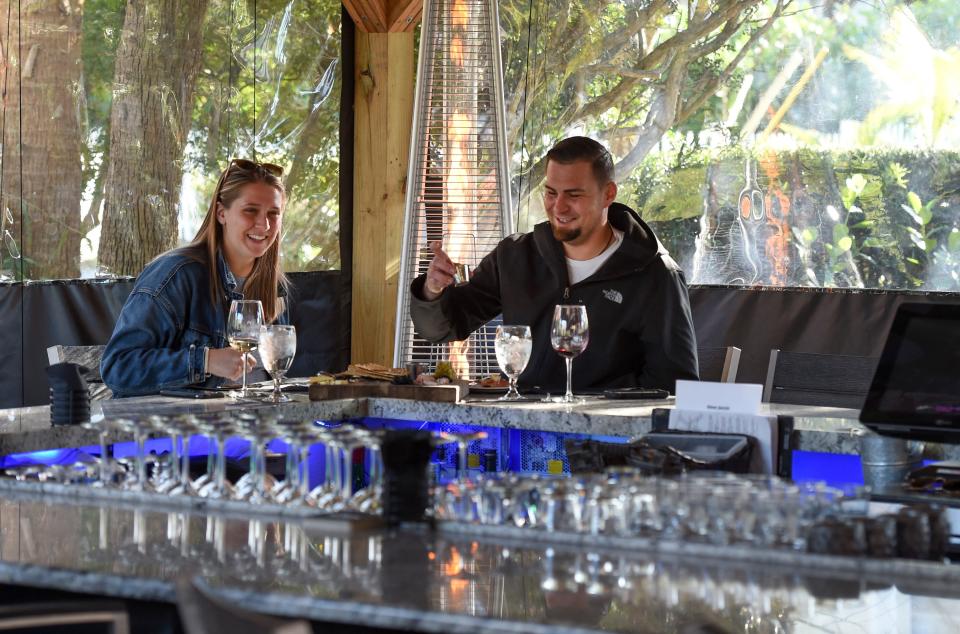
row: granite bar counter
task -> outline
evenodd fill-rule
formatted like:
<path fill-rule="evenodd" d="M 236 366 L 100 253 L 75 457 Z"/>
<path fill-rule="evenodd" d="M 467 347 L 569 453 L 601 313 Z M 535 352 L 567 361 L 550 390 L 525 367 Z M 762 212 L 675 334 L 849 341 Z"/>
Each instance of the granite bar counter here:
<path fill-rule="evenodd" d="M 382 398 L 365 398 L 322 401 L 309 401 L 304 394 L 292 394 L 293 402 L 277 405 L 256 400 L 236 401 L 227 399 L 199 400 L 154 396 L 94 402 L 92 406 L 92 419 L 141 416 L 151 414 L 173 414 L 255 409 L 285 417 L 342 420 L 369 418 L 409 421 L 448 422 L 490 427 L 607 436 L 629 437 L 649 431 L 652 409 L 673 407 L 673 400 L 645 401 L 589 399 L 584 403 L 569 406 L 536 401 L 501 403 L 487 397 L 471 397 L 459 403 L 442 403 Z M 858 422 L 856 410 L 825 407 L 763 404 L 763 414 L 794 416 L 793 450 L 856 455 L 859 451 L 859 435 L 870 432 Z M 51 427 L 48 406 L 0 410 L 0 456 L 47 449 L 96 445 L 98 438 L 95 431 L 73 426 Z M 928 452 L 929 457 L 960 459 L 960 448 L 954 445 L 930 446 Z M 128 439 L 117 435 L 111 437 L 111 443 Z"/>
<path fill-rule="evenodd" d="M 174 579 L 187 574 L 215 596 L 248 609 L 317 621 L 429 632 L 626 632 L 691 631 L 954 632 L 960 630 L 960 567 L 932 562 L 817 556 L 752 548 L 582 537 L 568 541 L 540 531 L 440 523 L 435 531 L 422 524 L 393 529 L 365 528 L 336 518 L 221 514 L 193 509 L 159 511 L 132 504 L 65 498 L 5 487 L 0 492 L 0 583 L 33 588 L 78 592 L 121 599 L 174 602 Z"/>

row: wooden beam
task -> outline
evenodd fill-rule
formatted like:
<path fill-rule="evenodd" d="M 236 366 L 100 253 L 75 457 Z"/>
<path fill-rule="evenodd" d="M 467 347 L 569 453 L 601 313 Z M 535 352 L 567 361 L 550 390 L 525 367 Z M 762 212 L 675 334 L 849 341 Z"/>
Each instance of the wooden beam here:
<path fill-rule="evenodd" d="M 370 32 L 364 20 L 364 16 L 361 12 L 356 3 L 350 0 L 344 0 L 343 4 L 355 25 L 357 32 Z"/>
<path fill-rule="evenodd" d="M 414 94 L 415 56 L 413 32 L 356 33 L 356 49 L 354 111 L 355 121 L 354 146 L 354 231 L 351 362 L 377 362 L 388 366 L 392 364 L 394 341 L 407 169 Z"/>
<path fill-rule="evenodd" d="M 343 3 L 357 27 L 359 31 L 381 33 L 387 32 L 387 9 L 385 5 L 385 0 L 343 0 Z"/>
<path fill-rule="evenodd" d="M 375 33 L 398 32 L 412 32 L 421 17 L 422 9 L 422 0 L 343 0 L 344 5 L 360 32 Z"/>
<path fill-rule="evenodd" d="M 423 4 L 423 0 L 386 0 L 388 9 L 388 28 L 390 32 L 402 32 L 413 31 L 421 16 Z"/>

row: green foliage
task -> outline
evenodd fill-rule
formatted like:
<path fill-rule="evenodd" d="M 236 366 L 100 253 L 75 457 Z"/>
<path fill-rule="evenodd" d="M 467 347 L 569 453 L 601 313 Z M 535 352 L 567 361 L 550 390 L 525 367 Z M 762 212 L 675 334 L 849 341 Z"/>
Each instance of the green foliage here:
<path fill-rule="evenodd" d="M 936 145 L 946 124 L 960 111 L 960 85 L 955 81 L 960 72 L 960 48 L 955 46 L 940 51 L 931 45 L 918 21 L 908 7 L 898 7 L 891 13 L 889 29 L 881 38 L 885 45 L 876 55 L 854 46 L 844 45 L 843 50 L 848 57 L 865 65 L 887 89 L 886 100 L 875 106 L 867 115 L 860 127 L 860 141 L 864 146 L 878 143 L 880 133 L 888 126 L 904 122 L 916 126 L 929 145 Z"/>
<path fill-rule="evenodd" d="M 697 31 L 704 15 L 692 19 L 687 12 L 697 4 L 650 3 L 643 0 L 586 0 L 572 4 L 564 0 L 504 0 L 499 3 L 508 139 L 513 155 L 514 195 L 520 198 L 522 228 L 540 219 L 529 198 L 537 193 L 543 173 L 543 157 L 553 142 L 572 134 L 585 134 L 605 140 L 627 172 L 669 127 L 676 135 L 713 126 L 725 103 L 715 95 L 715 83 L 736 70 L 730 65 L 755 31 L 765 24 L 777 2 L 765 2 L 763 11 L 751 9 L 759 0 L 746 0 L 720 5 L 728 20 L 720 20 L 713 30 Z M 667 76 L 681 77 L 678 96 L 666 95 Z M 696 148 L 699 142 L 694 134 L 689 147 Z M 676 102 L 676 112 L 663 104 Z M 716 5 L 706 11 L 722 11 Z"/>
<path fill-rule="evenodd" d="M 198 83 L 189 166 L 206 176 L 202 191 L 211 192 L 219 171 L 232 156 L 249 156 L 285 166 L 288 195 L 282 251 L 286 271 L 339 268 L 338 222 L 339 204 L 340 3 L 332 0 L 259 0 L 242 4 L 225 0 L 212 5 L 205 34 L 204 66 Z"/>
<path fill-rule="evenodd" d="M 192 123 L 182 167 L 186 175 L 180 215 L 180 240 L 191 239 L 209 203 L 218 175 L 232 157 L 251 157 L 284 165 L 289 199 L 284 221 L 283 257 L 286 271 L 339 268 L 338 246 L 340 59 L 340 1 L 328 0 L 211 0 L 203 31 L 203 55 L 192 107 Z M 99 225 L 99 192 L 106 167 L 109 144 L 115 58 L 122 31 L 126 0 L 87 0 L 84 7 L 82 50 L 86 127 L 82 146 L 85 187 L 91 195 L 91 211 L 85 221 L 85 234 Z"/>
<path fill-rule="evenodd" d="M 112 102 L 114 62 L 121 35 L 125 11 L 126 0 L 87 0 L 83 8 L 81 59 L 83 67 L 86 127 L 83 131 L 85 142 L 81 145 L 84 169 L 83 173 L 85 182 L 96 178 L 101 158 L 109 145 L 109 124 Z"/>
<path fill-rule="evenodd" d="M 960 153 L 939 151 L 824 151 L 800 150 L 756 157 L 780 166 L 781 179 L 773 185 L 761 175 L 760 187 L 770 202 L 772 190 L 784 192 L 794 209 L 786 217 L 789 247 L 796 252 L 787 286 L 861 286 L 870 288 L 960 290 Z M 662 164 L 662 157 L 649 156 L 638 172 L 649 187 L 637 198 L 643 217 L 656 222 L 656 231 L 672 232 L 670 251 L 680 263 L 691 263 L 695 257 L 697 233 L 689 231 L 689 221 L 722 209 L 736 209 L 738 192 L 742 189 L 744 152 L 733 147 L 716 151 L 700 150 L 686 159 L 682 168 L 673 170 Z M 801 213 L 804 208 L 816 212 L 812 215 Z M 795 164 L 803 168 L 791 172 Z"/>

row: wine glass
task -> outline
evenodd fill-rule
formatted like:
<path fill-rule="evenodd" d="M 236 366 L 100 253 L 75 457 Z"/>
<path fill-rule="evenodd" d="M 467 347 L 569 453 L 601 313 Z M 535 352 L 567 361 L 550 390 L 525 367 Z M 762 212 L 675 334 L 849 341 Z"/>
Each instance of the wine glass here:
<path fill-rule="evenodd" d="M 459 432 L 453 431 L 442 431 L 440 435 L 442 439 L 448 442 L 456 442 L 458 449 L 458 477 L 460 481 L 466 481 L 468 477 L 468 457 L 467 452 L 469 444 L 476 440 L 482 440 L 488 437 L 487 431 L 467 429 Z"/>
<path fill-rule="evenodd" d="M 262 305 L 259 300 L 232 300 L 227 318 L 227 337 L 230 347 L 241 352 L 244 363 L 243 368 L 242 388 L 238 395 L 242 398 L 247 398 L 246 369 L 246 360 L 247 354 L 256 349 L 259 342 L 259 330 L 264 321 Z"/>
<path fill-rule="evenodd" d="M 566 394 L 556 402 L 569 403 L 577 402 L 572 393 L 572 359 L 586 350 L 589 340 L 589 331 L 586 307 L 582 305 L 556 305 L 551 330 L 551 343 L 554 350 L 564 358 L 566 363 Z"/>
<path fill-rule="evenodd" d="M 495 349 L 497 360 L 500 367 L 509 379 L 509 388 L 506 394 L 497 400 L 504 401 L 522 400 L 516 386 L 518 378 L 528 364 L 532 350 L 532 338 L 529 326 L 521 325 L 499 325 L 496 330 Z"/>
<path fill-rule="evenodd" d="M 265 368 L 272 378 L 274 383 L 274 388 L 271 400 L 275 403 L 287 402 L 291 400 L 288 396 L 282 394 L 281 389 L 282 378 L 291 366 L 296 350 L 296 331 L 293 325 L 265 325 L 260 327 L 259 342 L 259 348 L 260 356 Z"/>

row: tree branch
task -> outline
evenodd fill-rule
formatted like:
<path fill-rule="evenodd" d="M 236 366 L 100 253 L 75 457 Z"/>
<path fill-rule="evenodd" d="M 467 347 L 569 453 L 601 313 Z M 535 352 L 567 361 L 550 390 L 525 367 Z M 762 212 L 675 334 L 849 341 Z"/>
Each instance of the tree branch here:
<path fill-rule="evenodd" d="M 674 125 L 681 124 L 691 117 L 718 88 L 730 78 L 747 53 L 752 49 L 755 44 L 772 26 L 792 0 L 779 0 L 776 8 L 762 25 L 752 33 L 748 39 L 735 56 L 718 75 L 702 78 L 694 88 L 695 96 L 688 100 L 679 113 Z"/>
<path fill-rule="evenodd" d="M 661 72 L 653 70 L 640 70 L 629 67 L 606 64 L 593 64 L 593 65 L 584 66 L 579 73 L 587 76 L 596 75 L 602 73 L 610 73 L 619 75 L 625 77 L 647 81 L 654 81 L 661 78 Z"/>
<path fill-rule="evenodd" d="M 615 166 L 617 172 L 622 174 L 629 173 L 647 154 L 650 150 L 674 124 L 679 105 L 680 96 L 684 80 L 687 72 L 688 59 L 683 53 L 679 53 L 672 59 L 665 84 L 653 98 L 643 125 L 643 131 L 639 136 L 633 148 Z"/>
<path fill-rule="evenodd" d="M 678 49 L 686 49 L 730 20 L 742 14 L 745 10 L 754 6 L 763 0 L 736 0 L 687 29 L 678 32 L 658 45 L 640 60 L 638 67 L 642 69 L 650 69 L 655 68 L 666 60 L 672 52 Z"/>

